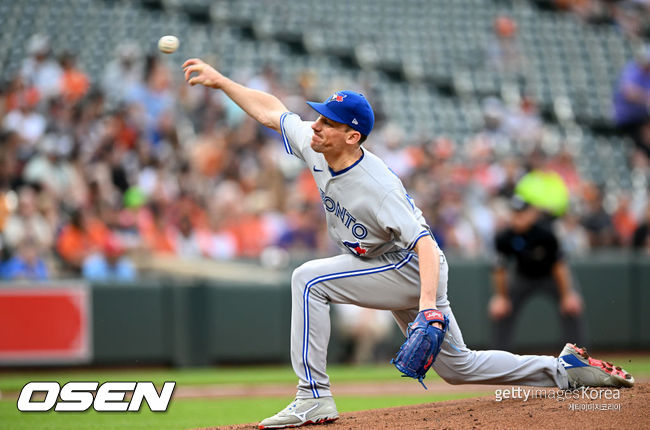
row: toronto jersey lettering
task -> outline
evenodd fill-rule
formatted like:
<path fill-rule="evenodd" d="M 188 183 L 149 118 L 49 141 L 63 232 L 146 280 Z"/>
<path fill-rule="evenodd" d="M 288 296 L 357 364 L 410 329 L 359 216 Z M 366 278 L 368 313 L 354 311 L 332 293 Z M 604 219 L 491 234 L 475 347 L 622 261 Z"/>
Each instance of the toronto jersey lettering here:
<path fill-rule="evenodd" d="M 310 169 L 318 187 L 325 210 L 328 229 L 331 238 L 344 250 L 358 256 L 371 258 L 386 253 L 405 249 L 411 250 L 420 238 L 431 234 L 420 209 L 416 207 L 397 176 L 391 172 L 384 162 L 370 152 L 362 148 L 363 154 L 359 160 L 347 168 L 337 172 L 330 169 L 323 155 L 314 151 L 310 145 L 313 132 L 311 128 L 312 122 L 302 121 L 299 116 L 287 111 L 281 118 L 282 139 L 286 151 L 305 162 Z"/>
<path fill-rule="evenodd" d="M 325 209 L 329 212 L 334 212 L 334 216 L 340 219 L 346 227 L 351 230 L 352 234 L 358 239 L 364 239 L 367 235 L 368 232 L 366 227 L 362 224 L 356 222 L 356 218 L 344 207 L 340 205 L 339 201 L 335 201 L 330 197 L 328 197 L 322 189 L 319 189 Z"/>

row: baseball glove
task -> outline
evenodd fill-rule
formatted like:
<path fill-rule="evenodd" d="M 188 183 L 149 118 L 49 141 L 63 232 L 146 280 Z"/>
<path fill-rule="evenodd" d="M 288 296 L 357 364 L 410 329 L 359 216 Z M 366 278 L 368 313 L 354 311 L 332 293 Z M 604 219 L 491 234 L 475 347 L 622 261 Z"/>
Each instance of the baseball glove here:
<path fill-rule="evenodd" d="M 414 321 L 408 325 L 407 334 L 407 339 L 401 347 L 396 357 L 390 361 L 399 371 L 403 373 L 402 377 L 410 377 L 416 379 L 427 389 L 423 382 L 425 375 L 435 360 L 441 348 L 447 329 L 449 322 L 449 318 L 436 309 L 428 309 L 419 312 Z M 431 325 L 436 322 L 440 322 L 443 327 L 442 329 Z"/>

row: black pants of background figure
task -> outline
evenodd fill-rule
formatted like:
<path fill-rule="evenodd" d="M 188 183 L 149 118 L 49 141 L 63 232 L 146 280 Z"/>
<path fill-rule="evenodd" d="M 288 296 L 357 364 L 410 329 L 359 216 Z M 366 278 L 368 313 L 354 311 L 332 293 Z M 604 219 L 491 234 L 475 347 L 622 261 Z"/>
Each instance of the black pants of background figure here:
<path fill-rule="evenodd" d="M 583 315 L 569 316 L 561 314 L 559 310 L 559 295 L 555 281 L 551 276 L 537 279 L 525 278 L 519 275 L 514 275 L 510 284 L 509 293 L 512 305 L 512 311 L 508 316 L 494 323 L 493 341 L 495 349 L 512 351 L 513 341 L 517 319 L 527 300 L 536 294 L 545 294 L 551 297 L 557 305 L 558 315 L 560 319 L 563 336 L 562 342 L 576 343 L 581 346 L 586 346 L 586 326 Z M 574 288 L 579 291 L 575 283 Z"/>
<path fill-rule="evenodd" d="M 635 147 L 643 153 L 650 159 L 650 119 L 641 121 L 623 124 L 617 126 L 617 131 L 621 134 L 628 137 L 633 140 Z"/>

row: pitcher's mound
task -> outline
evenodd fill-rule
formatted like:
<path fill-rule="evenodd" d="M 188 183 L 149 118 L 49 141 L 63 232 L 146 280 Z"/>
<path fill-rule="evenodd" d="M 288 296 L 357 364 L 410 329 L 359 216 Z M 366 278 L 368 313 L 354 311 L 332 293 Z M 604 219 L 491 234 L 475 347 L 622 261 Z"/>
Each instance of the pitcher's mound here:
<path fill-rule="evenodd" d="M 641 383 L 630 389 L 598 389 L 576 390 L 563 392 L 552 389 L 539 389 L 532 387 L 508 387 L 502 389 L 511 391 L 506 399 L 505 391 L 501 393 L 502 401 L 496 401 L 495 396 L 441 402 L 393 408 L 345 413 L 336 422 L 317 426 L 310 426 L 301 428 L 318 430 L 361 429 L 478 429 L 527 428 L 546 429 L 605 428 L 645 429 L 650 428 L 650 417 L 648 406 L 650 402 L 650 383 Z M 219 427 L 225 429 L 248 429 L 257 428 L 256 424 Z M 525 400 L 524 390 L 528 390 L 529 399 Z"/>

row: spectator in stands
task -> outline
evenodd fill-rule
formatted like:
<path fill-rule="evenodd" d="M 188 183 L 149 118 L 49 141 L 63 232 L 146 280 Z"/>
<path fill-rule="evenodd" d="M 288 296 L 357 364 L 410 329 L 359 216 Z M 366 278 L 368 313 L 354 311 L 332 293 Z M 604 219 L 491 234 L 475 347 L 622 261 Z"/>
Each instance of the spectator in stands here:
<path fill-rule="evenodd" d="M 38 195 L 33 187 L 25 185 L 21 187 L 18 193 L 18 207 L 16 212 L 9 216 L 4 226 L 3 233 L 7 246 L 11 249 L 17 249 L 20 243 L 24 242 L 28 238 L 35 243 L 35 246 L 40 250 L 50 250 L 54 242 L 54 232 L 51 226 L 46 219 L 40 212 L 38 206 Z"/>
<path fill-rule="evenodd" d="M 238 241 L 239 256 L 248 258 L 259 256 L 263 249 L 271 244 L 268 220 L 263 212 L 262 208 L 252 208 L 245 210 L 245 215 L 237 219 L 232 219 L 231 230 Z"/>
<path fill-rule="evenodd" d="M 16 248 L 15 254 L 7 261 L 2 264 L 0 268 L 0 278 L 11 280 L 29 280 L 40 281 L 49 279 L 49 271 L 46 262 L 42 255 L 42 250 L 37 241 L 27 235 L 21 241 Z"/>
<path fill-rule="evenodd" d="M 571 11 L 573 13 L 585 22 L 591 24 L 612 24 L 618 27 L 621 33 L 633 41 L 639 41 L 648 35 L 648 29 L 650 9 L 650 2 L 647 0 L 554 0 L 553 3 L 558 9 Z"/>
<path fill-rule="evenodd" d="M 613 23 L 614 21 L 613 16 L 616 10 L 611 6 L 614 2 L 610 1 L 596 0 L 554 0 L 554 3 L 557 8 L 563 10 L 569 10 L 586 22 L 595 24 L 606 23 Z"/>
<path fill-rule="evenodd" d="M 603 206 L 603 200 L 602 191 L 597 187 L 591 185 L 586 187 L 584 199 L 586 204 L 586 210 L 581 219 L 581 223 L 587 231 L 591 248 L 612 247 L 615 243 L 615 234 L 611 217 L 607 212 Z"/>
<path fill-rule="evenodd" d="M 321 208 L 314 205 L 309 205 L 305 202 L 301 202 L 300 206 L 289 209 L 286 214 L 287 227 L 279 238 L 277 245 L 291 252 L 299 254 L 311 253 L 318 248 L 318 228 L 314 223 L 314 219 L 319 220 L 318 211 Z"/>
<path fill-rule="evenodd" d="M 590 250 L 589 237 L 585 229 L 580 223 L 579 217 L 571 211 L 569 211 L 563 216 L 557 219 L 555 224 L 556 228 L 556 235 L 560 242 L 563 253 L 569 256 L 584 255 Z"/>
<path fill-rule="evenodd" d="M 467 185 L 476 189 L 477 186 L 486 193 L 493 194 L 500 188 L 506 177 L 501 165 L 495 161 L 496 158 L 495 153 L 497 149 L 491 146 L 490 140 L 486 138 L 484 133 L 480 133 L 475 140 L 469 143 L 465 158 L 463 161 L 469 170 L 468 177 L 469 181 Z M 507 139 L 501 143 L 509 144 L 509 140 Z"/>
<path fill-rule="evenodd" d="M 213 178 L 220 175 L 228 161 L 227 157 L 232 154 L 228 151 L 227 139 L 225 135 L 225 130 L 212 126 L 208 126 L 203 132 L 196 136 L 195 140 L 191 141 L 190 160 L 193 168 L 205 178 Z"/>
<path fill-rule="evenodd" d="M 89 281 L 110 282 L 126 282 L 133 281 L 137 278 L 137 273 L 133 262 L 125 255 L 124 250 L 117 238 L 113 236 L 109 236 L 101 250 L 91 254 L 84 259 L 82 267 L 82 276 Z"/>
<path fill-rule="evenodd" d="M 148 252 L 176 253 L 177 227 L 183 217 L 188 215 L 200 246 L 200 254 L 214 258 L 257 257 L 267 246 L 279 244 L 303 252 L 331 253 L 333 245 L 318 222 L 316 229 L 302 222 L 304 215 L 296 209 L 306 207 L 322 215 L 322 199 L 307 170 L 299 172 L 294 163 L 276 157 L 283 148 L 276 133 L 256 126 L 242 111 L 222 94 L 184 86 L 175 86 L 165 62 L 157 54 L 148 59 L 136 43 L 117 46 L 114 59 L 103 70 L 100 83 L 77 69 L 71 61 L 78 52 L 63 59 L 64 68 L 52 59 L 48 37 L 36 36 L 29 41 L 29 58 L 24 60 L 20 73 L 0 88 L 0 190 L 5 196 L 5 221 L 14 211 L 15 195 L 26 182 L 38 189 L 38 211 L 52 233 L 62 228 L 63 237 L 70 236 L 67 223 L 60 222 L 72 208 L 90 208 L 105 229 L 129 238 L 128 247 L 141 245 Z M 547 129 L 532 99 L 504 91 L 505 102 L 492 98 L 484 103 L 485 126 L 464 146 L 465 135 L 436 139 L 434 145 L 404 144 L 414 138 L 399 132 L 387 137 L 390 164 L 414 193 L 430 220 L 441 244 L 463 255 L 477 255 L 491 247 L 494 231 L 503 221 L 500 199 L 510 197 L 525 168 L 522 157 L 539 144 Z M 286 105 L 296 112 L 309 107 L 304 103 L 329 83 L 316 73 L 303 70 L 297 87 L 282 87 L 286 70 L 265 68 L 250 71 L 249 85 L 286 95 Z M 493 22 L 495 39 L 487 54 L 496 73 L 510 80 L 525 61 L 518 45 L 518 27 L 512 18 L 501 16 Z M 559 155 L 550 167 L 564 177 L 572 191 L 580 188 L 579 176 L 569 160 Z M 650 158 L 634 156 L 635 177 L 649 177 Z M 575 237 L 569 249 L 582 249 L 579 226 L 569 223 L 565 226 Z M 52 240 L 43 250 L 45 256 L 61 248 L 62 239 Z M 237 191 L 222 195 L 214 192 L 222 183 Z M 650 126 L 638 134 L 650 143 Z M 186 195 L 196 196 L 188 214 Z M 184 140 L 175 132 L 178 124 L 187 124 L 182 128 Z M 179 110 L 190 121 L 177 121 Z M 376 138 L 370 145 L 382 146 Z M 67 259 L 73 247 L 66 246 Z M 379 123 L 379 107 L 375 113 Z"/>
<path fill-rule="evenodd" d="M 481 129 L 470 141 L 470 150 L 475 157 L 480 153 L 482 157 L 490 157 L 494 154 L 504 154 L 512 152 L 512 141 L 505 125 L 505 120 L 507 112 L 500 99 L 493 97 L 488 97 L 482 101 L 483 125 Z"/>
<path fill-rule="evenodd" d="M 517 79 L 521 78 L 525 75 L 526 63 L 526 59 L 517 42 L 517 23 L 510 17 L 503 15 L 496 17 L 493 23 L 494 33 L 495 37 L 487 48 L 487 64 L 497 71 L 506 76 Z"/>
<path fill-rule="evenodd" d="M 246 86 L 260 91 L 274 93 L 277 91 L 280 91 L 280 93 L 284 93 L 284 89 L 278 87 L 278 82 L 276 77 L 276 73 L 274 69 L 271 64 L 267 64 L 262 67 L 261 73 L 254 76 L 246 82 Z"/>
<path fill-rule="evenodd" d="M 138 229 L 146 250 L 153 254 L 173 254 L 175 251 L 174 238 L 175 233 L 171 224 L 165 218 L 164 213 L 165 207 L 163 203 L 159 202 L 151 202 L 138 213 Z"/>
<path fill-rule="evenodd" d="M 516 185 L 525 172 L 524 167 L 516 157 L 512 156 L 503 159 L 501 163 L 504 174 L 503 180 L 496 194 L 501 197 L 508 199 L 513 196 Z"/>
<path fill-rule="evenodd" d="M 34 86 L 26 82 L 26 79 L 19 74 L 16 74 L 7 84 L 4 89 L 3 99 L 4 103 L 0 107 L 0 113 L 3 117 L 8 112 L 20 108 L 21 103 L 25 103 L 32 106 L 36 106 L 40 99 L 40 95 L 38 89 Z"/>
<path fill-rule="evenodd" d="M 3 235 L 7 220 L 8 220 L 11 215 L 13 202 L 11 197 L 15 195 L 13 191 L 9 191 L 7 185 L 0 180 L 0 262 L 2 259 L 2 249 L 6 246 L 5 241 Z M 0 167 L 2 164 L 0 161 Z"/>
<path fill-rule="evenodd" d="M 140 110 L 139 115 L 139 122 L 143 128 L 144 134 L 149 142 L 155 146 L 160 142 L 160 125 L 164 115 L 172 111 L 173 103 L 173 97 L 170 89 L 171 81 L 170 71 L 158 57 L 154 55 L 150 55 L 147 59 L 144 71 L 145 75 L 145 81 L 136 85 L 127 96 L 127 100 L 130 104 L 134 104 Z"/>
<path fill-rule="evenodd" d="M 71 53 L 66 53 L 61 56 L 60 62 L 62 67 L 61 86 L 61 95 L 67 103 L 75 104 L 87 94 L 90 85 L 88 77 L 80 70 L 76 67 L 75 58 Z"/>
<path fill-rule="evenodd" d="M 60 136 L 48 134 L 40 141 L 37 153 L 28 161 L 23 170 L 23 177 L 26 182 L 38 184 L 44 188 L 52 192 L 61 199 L 73 191 L 73 186 L 75 179 L 75 172 L 70 162 L 66 157 L 67 151 L 69 151 L 72 144 L 68 136 Z"/>
<path fill-rule="evenodd" d="M 575 193 L 579 191 L 582 186 L 582 179 L 575 165 L 573 156 L 568 150 L 564 149 L 555 155 L 549 158 L 545 164 L 546 169 L 557 173 L 562 179 L 571 193 Z"/>
<path fill-rule="evenodd" d="M 616 25 L 618 26 L 622 33 L 634 42 L 638 42 L 648 37 L 648 29 L 650 9 L 650 3 L 646 0 L 625 0 L 614 2 L 612 10 Z"/>
<path fill-rule="evenodd" d="M 21 176 L 21 171 L 25 156 L 21 154 L 21 139 L 17 133 L 13 131 L 4 131 L 0 130 L 0 183 L 6 187 L 15 190 L 19 188 L 23 183 Z"/>
<path fill-rule="evenodd" d="M 207 228 L 202 229 L 197 232 L 199 242 L 202 254 L 209 258 L 220 260 L 226 260 L 235 258 L 237 253 L 237 241 L 235 235 L 223 227 L 223 217 L 219 214 L 214 214 L 210 211 L 208 224 Z"/>
<path fill-rule="evenodd" d="M 7 131 L 15 132 L 25 144 L 26 148 L 23 152 L 28 154 L 32 152 L 34 147 L 38 141 L 43 135 L 46 129 L 47 121 L 43 115 L 36 110 L 36 105 L 39 99 L 37 95 L 28 91 L 19 91 L 15 93 L 15 97 L 9 105 L 13 108 L 7 114 L 2 121 L 2 128 Z"/>
<path fill-rule="evenodd" d="M 107 65 L 104 70 L 101 83 L 102 89 L 107 95 L 111 104 L 116 105 L 123 103 L 127 97 L 142 80 L 143 72 L 143 63 L 141 60 L 143 56 L 140 48 L 136 42 L 127 41 L 118 45 L 115 49 L 115 56 Z"/>
<path fill-rule="evenodd" d="M 618 196 L 617 206 L 612 215 L 612 224 L 616 237 L 616 244 L 627 247 L 631 244 L 632 237 L 637 227 L 637 221 L 631 207 L 631 199 L 629 195 L 625 193 L 623 193 Z"/>
<path fill-rule="evenodd" d="M 184 216 L 180 220 L 175 237 L 174 245 L 175 247 L 175 252 L 178 257 L 186 259 L 190 259 L 201 258 L 202 256 L 201 246 L 199 238 L 195 231 L 189 216 Z"/>
<path fill-rule="evenodd" d="M 539 222 L 540 212 L 515 195 L 511 202 L 512 214 L 510 226 L 495 237 L 495 246 L 498 258 L 493 275 L 495 292 L 489 303 L 488 312 L 494 323 L 494 347 L 511 349 L 516 320 L 525 302 L 534 294 L 541 293 L 548 294 L 558 303 L 565 341 L 584 344 L 585 339 L 582 300 L 573 285 L 568 267 L 564 260 L 558 240 L 552 232 Z M 514 261 L 514 268 L 508 274 L 508 264 Z"/>
<path fill-rule="evenodd" d="M 42 109 L 47 121 L 46 131 L 51 134 L 72 136 L 74 131 L 73 116 L 74 105 L 67 103 L 63 98 L 59 97 L 50 100 Z"/>
<path fill-rule="evenodd" d="M 635 143 L 638 149 L 650 157 L 650 134 L 645 129 L 649 127 L 650 115 L 648 109 L 650 105 L 650 46 L 646 46 L 638 52 L 635 60 L 627 63 L 621 73 L 614 95 L 614 120 L 619 131 L 631 137 Z"/>
<path fill-rule="evenodd" d="M 441 198 L 437 218 L 440 222 L 440 226 L 447 249 L 471 256 L 477 256 L 481 250 L 481 239 L 467 216 L 466 209 L 463 203 L 461 191 L 459 188 L 451 187 L 441 192 Z"/>
<path fill-rule="evenodd" d="M 62 259 L 69 269 L 79 272 L 86 257 L 96 252 L 101 251 L 110 236 L 110 232 L 104 222 L 86 210 L 78 209 L 71 214 L 69 223 L 64 225 L 58 237 L 56 247 L 59 255 Z"/>
<path fill-rule="evenodd" d="M 372 144 L 372 151 L 384 160 L 387 165 L 395 174 L 401 178 L 405 178 L 411 176 L 415 163 L 409 151 L 411 145 L 405 145 L 405 141 L 404 130 L 396 124 L 390 123 L 382 128 L 380 133 Z"/>
<path fill-rule="evenodd" d="M 31 37 L 28 43 L 27 49 L 29 57 L 24 60 L 21 69 L 21 76 L 26 79 L 28 85 L 34 85 L 43 99 L 48 99 L 59 95 L 61 90 L 60 86 L 62 71 L 58 62 L 51 58 L 51 51 L 50 40 L 48 36 L 41 34 L 36 34 Z"/>
<path fill-rule="evenodd" d="M 637 252 L 648 254 L 650 254 L 650 203 L 647 203 L 646 206 L 644 217 L 639 224 L 635 231 L 633 235 L 632 242 L 632 248 Z"/>
<path fill-rule="evenodd" d="M 531 95 L 527 94 L 523 94 L 520 98 L 513 100 L 506 108 L 503 123 L 504 130 L 509 137 L 515 144 L 516 152 L 525 154 L 529 152 L 539 143 L 546 128 L 542 120 L 537 104 Z"/>

